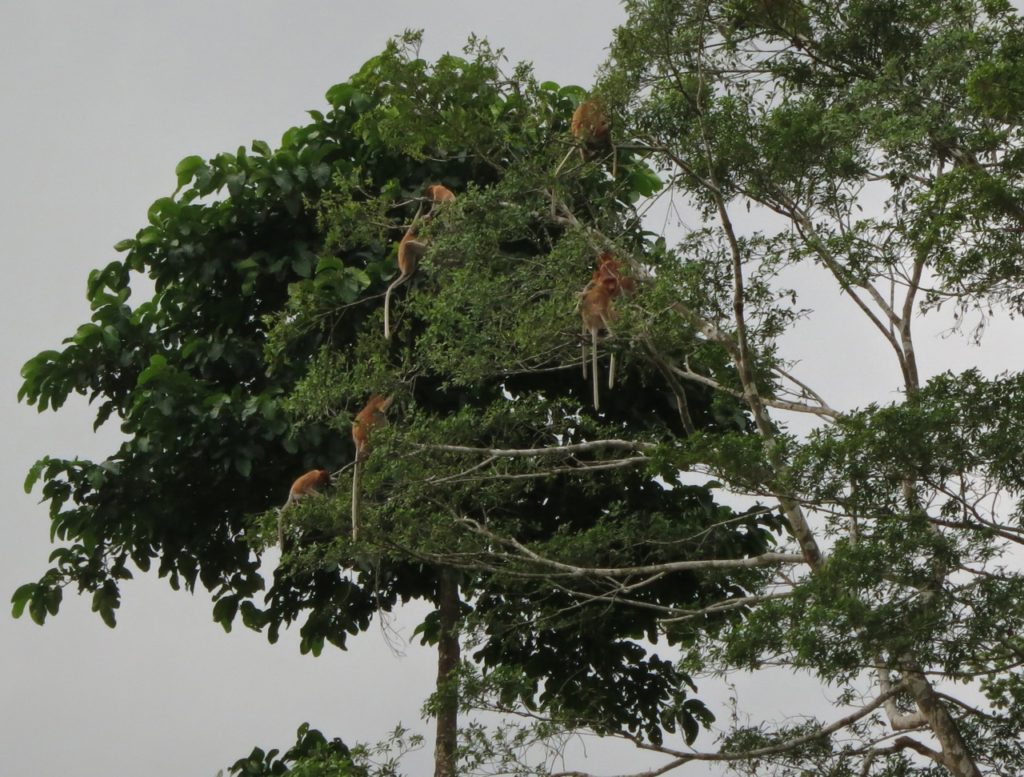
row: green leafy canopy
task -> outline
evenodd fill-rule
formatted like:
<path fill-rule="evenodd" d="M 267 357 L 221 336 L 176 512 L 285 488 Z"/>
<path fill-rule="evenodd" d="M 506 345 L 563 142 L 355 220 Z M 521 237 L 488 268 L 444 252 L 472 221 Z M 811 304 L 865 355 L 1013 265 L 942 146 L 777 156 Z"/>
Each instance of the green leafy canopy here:
<path fill-rule="evenodd" d="M 177 191 L 152 205 L 147 226 L 115 247 L 125 258 L 91 274 L 87 288 L 94 314 L 59 351 L 46 351 L 25 364 L 20 398 L 43 409 L 59 409 L 71 392 L 87 395 L 96 407 L 96 425 L 116 421 L 127 440 L 104 462 L 45 458 L 33 468 L 25 487 L 41 486 L 56 542 L 52 569 L 14 594 L 15 616 L 27 608 L 37 623 L 57 612 L 65 586 L 92 593 L 94 609 L 113 626 L 124 579 L 155 564 L 172 586 L 212 591 L 214 619 L 229 629 L 236 617 L 276 641 L 281 627 L 299 621 L 302 650 L 315 654 L 368 628 L 374 615 L 412 598 L 437 599 L 437 564 L 460 567 L 466 628 L 476 642 L 475 660 L 491 670 L 512 669 L 522 680 L 506 699 L 603 731 L 625 729 L 657 741 L 680 725 L 688 742 L 711 714 L 686 692 L 693 682 L 673 664 L 650 653 L 643 640 L 692 641 L 693 628 L 658 629 L 657 610 L 741 595 L 762 576 L 673 574 L 636 595 L 652 610 L 607 607 L 600 587 L 559 594 L 466 526 L 488 524 L 573 564 L 658 564 L 710 548 L 739 557 L 764 551 L 779 523 L 761 510 L 744 517 L 713 503 L 707 487 L 666 488 L 675 478 L 671 457 L 601 476 L 583 470 L 528 479 L 459 480 L 465 457 L 429 452 L 438 444 L 523 446 L 585 442 L 633 425 L 652 446 L 684 432 L 678 402 L 658 369 L 623 346 L 643 328 L 651 339 L 668 341 L 669 322 L 623 302 L 616 325 L 620 388 L 607 392 L 600 415 L 589 409 L 590 383 L 580 376 L 577 299 L 601 251 L 657 256 L 632 204 L 661 185 L 655 173 L 632 151 L 617 152 L 616 174 L 574 160 L 556 182 L 551 176 L 568 149 L 568 120 L 583 90 L 535 80 L 523 65 L 504 75 L 499 54 L 480 42 L 430 64 L 414 56 L 417 38 L 407 35 L 326 93 L 330 107 L 284 133 L 278 149 L 260 141 L 208 160 L 189 155 L 176 166 Z M 371 392 L 394 396 L 391 425 L 377 433 L 362 485 L 364 538 L 356 544 L 347 535 L 348 480 L 342 477 L 328 496 L 287 511 L 288 550 L 266 595 L 259 562 L 291 479 L 311 467 L 343 468 L 352 458 L 348 424 Z M 425 184 L 440 181 L 459 195 L 421 230 L 431 246 L 416 276 L 392 301 L 397 333 L 390 343 L 382 337 L 382 292 L 394 275 L 395 244 L 411 222 Z M 688 391 L 691 419 L 702 427 L 746 425 L 734 401 L 712 404 L 706 392 Z M 145 274 L 156 287 L 151 300 L 130 304 L 134 275 Z M 651 300 L 678 279 L 668 261 L 661 276 L 648 279 Z M 575 657 L 582 644 L 593 661 L 581 675 Z M 644 534 L 658 525 L 663 542 Z"/>

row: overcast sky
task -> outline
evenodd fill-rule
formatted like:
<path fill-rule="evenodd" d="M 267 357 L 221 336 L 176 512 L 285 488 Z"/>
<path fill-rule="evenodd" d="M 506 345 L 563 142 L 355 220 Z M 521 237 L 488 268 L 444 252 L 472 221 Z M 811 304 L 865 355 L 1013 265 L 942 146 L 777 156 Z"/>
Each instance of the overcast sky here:
<path fill-rule="evenodd" d="M 399 721 L 428 733 L 417 712 L 433 681 L 434 655 L 413 644 L 403 657 L 392 655 L 377 629 L 352 641 L 348 654 L 331 649 L 318 659 L 300 656 L 293 634 L 275 646 L 240 626 L 228 636 L 211 620 L 208 596 L 177 593 L 153 576 L 126 583 L 118 628 L 110 631 L 89 609 L 89 601 L 72 595 L 44 628 L 4 615 L 12 590 L 44 572 L 50 550 L 46 509 L 21 490 L 26 471 L 42 455 L 102 457 L 118 444 L 112 432 L 92 435 L 91 414 L 80 401 L 55 416 L 14 404 L 21 363 L 59 342 L 90 316 L 84 294 L 87 272 L 116 258 L 111 246 L 143 225 L 148 204 L 174 190 L 174 164 L 189 154 L 208 156 L 262 138 L 274 144 L 287 127 L 306 121 L 305 110 L 325 108 L 324 90 L 347 77 L 404 28 L 425 28 L 424 57 L 460 49 L 469 33 L 486 36 L 515 60 L 532 60 L 540 77 L 588 86 L 623 13 L 617 0 L 556 0 L 401 2 L 225 0 L 158 2 L 20 2 L 0 0 L 0 260 L 6 278 L 0 310 L 1 404 L 7 438 L 0 461 L 0 485 L 6 504 L 0 562 L 0 777 L 107 777 L 143 773 L 150 777 L 207 777 L 256 745 L 287 746 L 303 720 L 349 742 L 378 740 Z M 844 408 L 895 389 L 897 375 L 888 362 L 880 393 L 877 372 L 863 365 L 888 358 L 867 348 L 858 362 L 821 332 L 851 332 L 862 326 L 851 305 L 836 303 L 825 326 L 791 339 L 792 353 L 806 360 L 808 377 L 824 379 L 833 405 Z M 1020 330 L 999 323 L 980 350 L 938 335 L 940 324 L 925 332 L 919 345 L 926 374 L 979 363 L 988 373 L 1019 367 Z M 769 707 L 780 703 L 771 686 L 758 686 L 744 702 Z M 809 295 L 833 303 L 812 275 L 797 280 Z M 411 761 L 426 773 L 429 748 Z"/>

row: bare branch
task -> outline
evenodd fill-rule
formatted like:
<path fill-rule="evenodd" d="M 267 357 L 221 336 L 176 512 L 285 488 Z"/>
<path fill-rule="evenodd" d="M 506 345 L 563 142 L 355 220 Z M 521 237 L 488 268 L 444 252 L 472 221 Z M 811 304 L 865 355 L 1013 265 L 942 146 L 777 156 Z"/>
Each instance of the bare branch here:
<path fill-rule="evenodd" d="M 818 415 L 833 420 L 839 417 L 840 413 L 824 405 L 817 406 L 785 400 L 769 398 L 761 398 L 762 404 L 782 410 Z M 707 386 L 740 399 L 746 399 L 743 393 L 725 386 L 715 379 L 701 375 L 688 368 L 684 370 L 672 365 L 670 369 L 681 378 Z"/>
<path fill-rule="evenodd" d="M 607 439 L 566 445 L 557 445 L 540 448 L 512 449 L 497 449 L 466 446 L 435 444 L 415 446 L 421 450 L 439 451 L 496 457 L 512 458 L 542 456 L 553 456 L 607 449 L 631 451 L 654 451 L 658 446 L 653 443 L 614 439 Z"/>
<path fill-rule="evenodd" d="M 883 693 L 848 715 L 806 734 L 773 745 L 742 751 L 710 753 L 693 752 L 687 753 L 661 746 L 649 745 L 643 748 L 676 756 L 674 760 L 661 767 L 659 771 L 641 773 L 635 777 L 644 777 L 648 774 L 663 774 L 670 770 L 694 761 L 717 762 L 732 762 L 746 760 L 784 753 L 819 739 L 824 738 L 847 727 L 870 714 L 885 703 L 894 690 L 888 694 Z M 908 737 L 903 737 L 909 742 L 903 747 L 917 747 L 918 743 Z M 562 773 L 563 777 L 574 774 L 573 772 Z"/>
<path fill-rule="evenodd" d="M 435 480 L 430 478 L 420 481 L 432 485 L 440 483 L 481 482 L 485 481 L 542 479 L 562 474 L 577 474 L 590 472 L 625 468 L 642 465 L 649 463 L 650 459 L 645 456 L 637 456 L 622 459 L 604 460 L 596 462 L 582 462 L 574 466 L 555 467 L 538 471 L 515 473 L 478 475 L 458 474 Z M 495 457 L 489 457 L 488 461 L 492 462 Z M 474 466 L 471 470 L 479 468 Z"/>
<path fill-rule="evenodd" d="M 819 405 L 826 408 L 830 407 L 820 394 L 815 391 L 808 385 L 778 365 L 773 365 L 772 368 L 774 372 L 798 386 L 804 394 L 812 399 Z"/>
<path fill-rule="evenodd" d="M 462 517 L 460 522 L 480 534 L 494 541 L 515 549 L 522 558 L 567 577 L 603 577 L 614 578 L 665 572 L 688 571 L 703 569 L 722 569 L 755 568 L 785 564 L 802 564 L 805 560 L 802 555 L 778 553 L 765 553 L 757 556 L 734 559 L 705 559 L 669 562 L 658 564 L 604 568 L 596 567 L 582 567 L 552 560 L 539 555 L 513 538 L 496 534 L 473 519 Z"/>

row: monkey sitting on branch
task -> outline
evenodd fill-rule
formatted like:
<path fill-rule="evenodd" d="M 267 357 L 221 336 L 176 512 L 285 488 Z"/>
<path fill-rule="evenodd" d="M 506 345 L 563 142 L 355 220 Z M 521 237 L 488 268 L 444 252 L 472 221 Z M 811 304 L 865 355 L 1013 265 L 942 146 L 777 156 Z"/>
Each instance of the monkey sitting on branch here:
<path fill-rule="evenodd" d="M 578 149 L 582 160 L 587 162 L 602 153 L 614 152 L 615 147 L 612 142 L 610 118 L 601 103 L 593 98 L 587 98 L 575 110 L 571 120 L 570 131 L 576 146 L 569 150 L 556 169 L 554 174 L 557 176 L 573 152 Z M 613 158 L 613 178 L 616 173 L 615 161 Z"/>
<path fill-rule="evenodd" d="M 584 338 L 582 342 L 582 368 L 584 380 L 588 377 L 587 352 L 587 340 L 589 335 L 594 409 L 599 411 L 599 385 L 597 361 L 599 336 L 602 329 L 612 336 L 610 323 L 615 317 L 612 301 L 622 293 L 632 293 L 636 287 L 634 281 L 623 274 L 622 264 L 607 250 L 598 257 L 598 265 L 590 281 L 580 294 L 580 308 Z M 608 389 L 614 388 L 615 370 L 615 354 L 613 350 L 609 357 Z"/>
<path fill-rule="evenodd" d="M 361 466 L 369 452 L 369 440 L 371 432 L 385 422 L 385 413 L 394 401 L 392 397 L 386 398 L 379 394 L 372 394 L 363 409 L 356 415 L 352 425 L 352 437 L 355 448 L 355 452 L 352 481 L 351 527 L 351 538 L 357 541 L 359 521 L 358 517 L 360 502 L 360 475 Z"/>
<path fill-rule="evenodd" d="M 390 321 L 390 300 L 393 290 L 409 280 L 416 270 L 420 260 L 426 252 L 427 242 L 418 236 L 418 224 L 423 211 L 423 202 L 421 201 L 413 220 L 401 239 L 398 248 L 397 256 L 399 275 L 388 287 L 385 294 L 384 311 L 384 334 L 386 339 L 390 339 L 391 334 Z M 428 222 L 434 218 L 437 205 L 454 201 L 455 195 L 451 190 L 441 184 L 430 184 L 425 189 L 425 194 L 432 204 L 430 210 L 423 220 Z"/>
<path fill-rule="evenodd" d="M 314 469 L 302 475 L 294 481 L 291 487 L 285 504 L 278 509 L 277 532 L 278 544 L 283 554 L 285 549 L 283 522 L 284 511 L 291 505 L 306 497 L 330 486 L 331 482 L 331 473 L 326 469 Z"/>

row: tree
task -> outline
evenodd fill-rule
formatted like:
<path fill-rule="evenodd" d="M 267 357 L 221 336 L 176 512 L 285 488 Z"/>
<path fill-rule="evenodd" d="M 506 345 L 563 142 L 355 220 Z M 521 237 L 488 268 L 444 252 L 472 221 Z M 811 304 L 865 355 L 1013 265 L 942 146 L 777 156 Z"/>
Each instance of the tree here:
<path fill-rule="evenodd" d="M 364 766 L 354 763 L 353 752 L 339 739 L 327 740 L 322 733 L 304 724 L 298 728 L 296 744 L 283 753 L 273 749 L 267 752 L 255 747 L 249 755 L 236 761 L 228 770 L 229 777 L 269 777 L 286 774 L 298 777 L 367 777 L 370 773 Z M 225 773 L 221 770 L 218 777 Z M 361 758 L 358 753 L 354 758 Z"/>
<path fill-rule="evenodd" d="M 719 762 L 752 774 L 1018 774 L 1024 766 L 1020 696 L 1021 569 L 1013 557 L 1021 537 L 1021 376 L 1016 372 L 988 379 L 973 369 L 957 375 L 919 365 L 912 328 L 915 316 L 953 310 L 954 327 L 967 315 L 1020 314 L 1022 75 L 1018 53 L 1024 27 L 1007 2 L 700 2 L 640 0 L 626 4 L 631 18 L 619 31 L 601 88 L 626 124 L 624 139 L 652 155 L 677 201 L 685 201 L 701 227 L 688 233 L 656 275 L 644 330 L 675 331 L 656 345 L 677 380 L 741 400 L 755 430 L 703 431 L 675 444 L 672 456 L 680 468 L 710 472 L 731 490 L 779 505 L 802 564 L 776 576 L 733 628 L 705 633 L 683 661 L 692 673 L 783 666 L 810 671 L 831 689 L 844 713 L 834 720 L 740 726 L 724 734 L 719 750 L 696 753 L 666 747 L 667 769 L 697 760 Z M 793 267 L 823 269 L 891 350 L 903 396 L 854 409 L 837 408 L 795 375 L 780 338 L 802 313 L 780 278 Z M 818 427 L 804 436 L 786 430 L 790 412 L 817 418 Z"/>
<path fill-rule="evenodd" d="M 706 486 L 666 487 L 676 473 L 665 465 L 637 468 L 617 452 L 655 450 L 657 441 L 694 425 L 742 425 L 733 400 L 711 407 L 705 390 L 684 391 L 653 362 L 625 360 L 619 380 L 658 388 L 633 398 L 610 392 L 601 415 L 584 410 L 591 387 L 579 374 L 576 298 L 601 250 L 646 243 L 633 202 L 660 184 L 643 161 L 623 153 L 615 180 L 593 165 L 574 165 L 556 190 L 541 185 L 568 146 L 568 119 L 583 90 L 535 81 L 524 67 L 505 77 L 485 44 L 430 65 L 410 54 L 415 36 L 394 44 L 327 95 L 332 110 L 286 132 L 277 151 L 262 143 L 208 160 L 190 156 L 177 165 L 178 191 L 150 207 L 150 224 L 117 246 L 126 256 L 89 276 L 93 314 L 60 351 L 45 351 L 26 364 L 21 399 L 56 410 L 74 390 L 97 402 L 97 425 L 116 420 L 128 439 L 107 462 L 45 458 L 29 473 L 28 488 L 41 481 L 56 540 L 52 569 L 13 595 L 14 611 L 40 622 L 58 611 L 65 586 L 93 594 L 93 609 L 113 627 L 123 581 L 153 562 L 174 588 L 201 585 L 215 595 L 214 618 L 228 630 L 237 616 L 275 641 L 282 626 L 301 619 L 302 650 L 318 654 L 326 642 L 340 646 L 402 600 L 428 598 L 438 609 L 419 627 L 424 639 L 439 645 L 437 775 L 453 774 L 456 757 L 460 630 L 471 635 L 490 692 L 572 724 L 659 741 L 680 726 L 690 741 L 709 715 L 684 671 L 637 642 L 641 635 L 656 640 L 659 609 L 725 599 L 759 583 L 763 573 L 741 560 L 767 551 L 778 519 L 762 509 L 739 513 L 715 504 Z M 609 607 L 601 589 L 552 590 L 547 577 L 522 576 L 492 539 L 499 536 L 577 561 L 671 565 L 708 546 L 739 560 L 728 573 L 697 578 L 683 566 L 633 596 L 651 609 Z M 262 603 L 259 555 L 272 541 L 280 496 L 296 473 L 326 462 L 343 473 L 350 458 L 349 425 L 354 412 L 376 391 L 395 398 L 392 427 L 376 431 L 362 486 L 361 539 L 355 543 L 348 531 L 349 482 L 285 512 L 286 552 Z M 459 192 L 457 203 L 418 226 L 432 245 L 419 275 L 395 303 L 396 336 L 389 342 L 381 334 L 381 292 L 392 274 L 392 247 L 411 221 L 425 183 L 441 180 Z M 445 468 L 461 469 L 464 453 L 442 447 L 457 442 L 476 451 L 499 441 L 506 445 L 561 444 L 540 454 L 558 463 L 542 476 L 507 473 L 484 487 L 472 478 L 438 479 Z M 292 758 L 257 752 L 234 767 L 244 773 L 293 771 L 322 755 L 347 774 L 349 756 L 301 736 Z M 146 273 L 157 287 L 153 299 L 130 306 L 132 273 Z M 604 431 L 633 426 L 651 441 L 608 442 Z M 695 629 L 679 627 L 660 634 L 677 644 L 695 639 Z M 665 533 L 654 543 L 640 533 L 654 521 Z M 616 240 L 596 240 L 596 223 Z"/>

